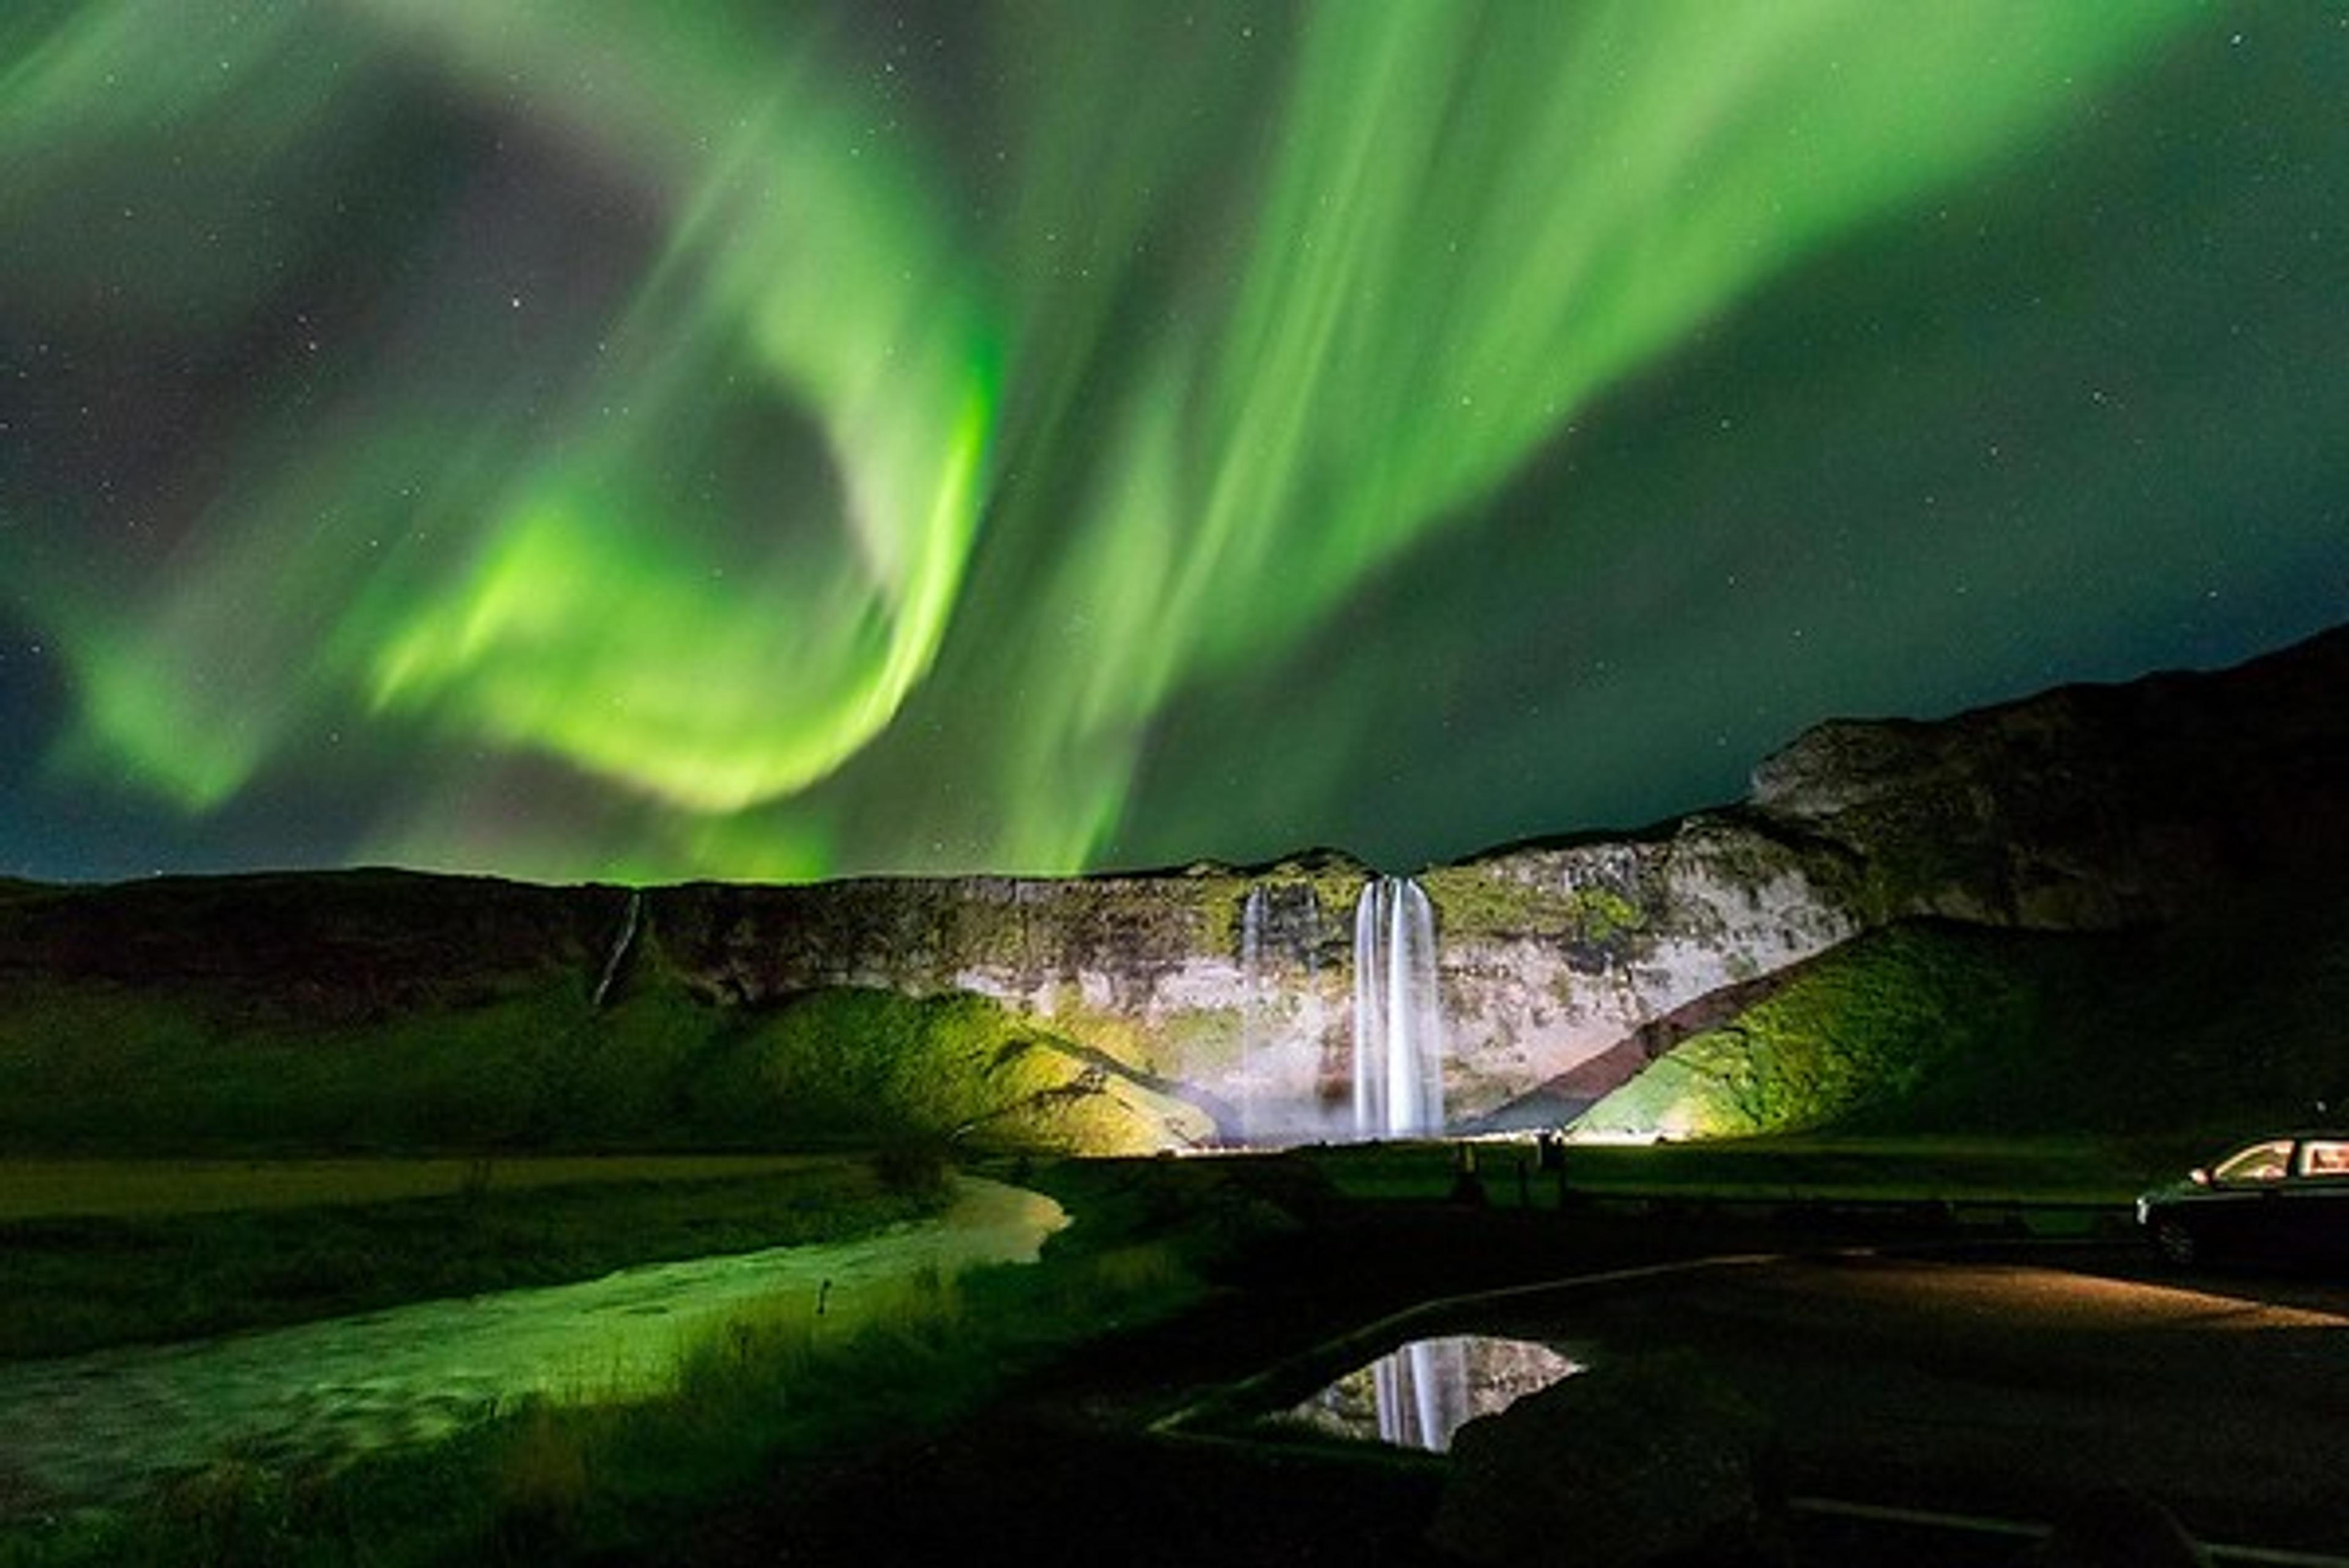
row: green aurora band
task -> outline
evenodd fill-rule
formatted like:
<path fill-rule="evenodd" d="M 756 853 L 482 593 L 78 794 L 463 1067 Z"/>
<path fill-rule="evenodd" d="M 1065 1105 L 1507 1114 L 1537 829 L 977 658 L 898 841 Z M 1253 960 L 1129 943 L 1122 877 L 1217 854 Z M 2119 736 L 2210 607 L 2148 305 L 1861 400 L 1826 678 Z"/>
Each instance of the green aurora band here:
<path fill-rule="evenodd" d="M 1224 9 L 1089 0 L 986 12 L 981 132 L 948 129 L 842 17 L 802 7 L 556 0 L 89 0 L 12 6 L 0 36 L 0 202 L 13 215 L 11 305 L 62 336 L 100 322 L 200 357 L 252 339 L 287 277 L 364 253 L 329 340 L 285 346 L 270 395 L 211 412 L 206 459 L 164 465 L 142 532 L 49 516 L 0 531 L 9 608 L 65 651 L 79 721 L 47 762 L 57 779 L 116 781 L 202 815 L 292 774 L 398 778 L 365 857 L 563 875 L 803 878 L 867 869 L 1083 869 L 1117 830 L 1156 716 L 1196 683 L 1294 646 L 1359 588 L 1506 483 L 1592 402 L 1806 257 L 2009 155 L 2152 53 L 2191 13 L 2183 3 L 1644 0 L 1569 5 L 1424 0 Z M 1019 603 L 1026 636 L 957 626 L 979 581 Z M 867 786 L 881 765 L 934 786 L 890 790 L 885 828 Z M 516 781 L 551 778 L 541 813 L 515 810 Z"/>

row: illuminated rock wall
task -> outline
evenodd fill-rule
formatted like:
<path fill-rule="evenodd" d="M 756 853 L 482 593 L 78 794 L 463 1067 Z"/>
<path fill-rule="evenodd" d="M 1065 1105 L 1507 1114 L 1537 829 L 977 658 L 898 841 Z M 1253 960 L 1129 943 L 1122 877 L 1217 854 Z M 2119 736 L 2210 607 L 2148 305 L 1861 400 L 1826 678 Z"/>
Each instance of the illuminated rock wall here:
<path fill-rule="evenodd" d="M 2224 671 L 2054 692 L 1941 721 L 1824 725 L 1760 766 L 1749 801 L 1635 836 L 1516 847 L 1421 873 L 1435 922 L 1448 1125 L 1461 1128 L 1516 1108 L 1522 1120 L 1548 1120 L 1618 1083 L 1713 1016 L 1765 995 L 1776 977 L 1868 928 L 1921 914 L 2045 931 L 2108 929 L 2161 919 L 2230 883 L 2334 874 L 2349 858 L 2349 721 L 2334 696 L 2349 683 L 2349 631 Z M 796 889 L 690 888 L 654 895 L 653 925 L 690 982 L 718 999 L 755 1000 L 833 984 L 985 993 L 1149 1073 L 1197 1087 L 1233 1105 L 1250 1133 L 1282 1139 L 1352 1136 L 1355 906 L 1373 871 L 1340 854 L 1320 853 L 1248 872 L 1208 865 L 1156 874 L 1077 879 L 849 882 Z"/>
<path fill-rule="evenodd" d="M 656 891 L 648 899 L 647 932 L 686 982 L 716 1002 L 757 1004 L 829 985 L 868 985 L 925 994 L 961 988 L 992 996 L 1144 1072 L 1196 1087 L 1237 1107 L 1250 1136 L 1284 1140 L 1355 1135 L 1356 908 L 1372 872 L 1340 856 L 1319 856 L 1247 873 L 1209 866 L 1154 875 L 1044 881 L 990 879 L 862 882 L 795 888 L 701 886 Z M 1448 1124 L 1468 1123 L 1590 1061 L 1674 1008 L 1819 953 L 1859 929 L 1842 887 L 1820 875 L 1798 852 L 1728 816 L 1693 819 L 1654 841 L 1517 850 L 1419 878 L 1433 906 Z M 1282 913 L 1250 934 L 1250 908 Z"/>

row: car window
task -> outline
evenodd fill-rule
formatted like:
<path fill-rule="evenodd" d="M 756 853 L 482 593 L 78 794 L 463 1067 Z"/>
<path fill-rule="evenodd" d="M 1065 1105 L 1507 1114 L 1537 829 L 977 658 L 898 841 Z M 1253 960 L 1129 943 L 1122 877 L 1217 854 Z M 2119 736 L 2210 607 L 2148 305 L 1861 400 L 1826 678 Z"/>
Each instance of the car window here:
<path fill-rule="evenodd" d="M 2290 1139 L 2267 1140 L 2243 1149 L 2222 1160 L 2212 1171 L 2213 1181 L 2222 1183 L 2259 1182 L 2279 1181 L 2287 1175 L 2292 1145 Z"/>
<path fill-rule="evenodd" d="M 2301 1148 L 2300 1171 L 2302 1175 L 2315 1177 L 2349 1178 L 2349 1140 L 2326 1140 L 2312 1139 L 2303 1141 Z"/>

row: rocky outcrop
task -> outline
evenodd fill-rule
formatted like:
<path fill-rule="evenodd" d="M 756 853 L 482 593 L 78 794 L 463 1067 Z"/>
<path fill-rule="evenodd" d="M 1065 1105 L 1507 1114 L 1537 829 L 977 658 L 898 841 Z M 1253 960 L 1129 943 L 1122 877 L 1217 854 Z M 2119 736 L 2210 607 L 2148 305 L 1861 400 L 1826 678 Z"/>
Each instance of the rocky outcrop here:
<path fill-rule="evenodd" d="M 1815 727 L 1755 769 L 1750 810 L 1783 833 L 1847 860 L 1854 873 L 1857 908 L 1871 923 L 1914 913 L 2057 931 L 2108 928 L 2169 919 L 2218 886 L 2290 877 L 2338 876 L 2349 854 L 2349 627 L 2226 671 L 2159 675 L 2123 685 L 2070 686 L 1938 722 L 1834 722 Z"/>
<path fill-rule="evenodd" d="M 1521 848 L 1427 873 L 1424 881 L 1442 920 L 1442 968 L 1454 1068 L 1452 1104 L 1463 1119 L 1475 1119 L 1605 1055 L 1649 1025 L 1714 993 L 1775 973 L 1849 938 L 1861 928 L 1840 865 L 1831 857 L 1809 856 L 1736 813 L 1693 816 L 1658 837 L 1625 841 Z"/>
<path fill-rule="evenodd" d="M 1688 1039 L 1721 1026 L 1775 995 L 1805 968 L 1799 964 L 1716 989 L 1644 1022 L 1614 1045 L 1482 1117 L 1463 1122 L 1465 1132 L 1503 1132 L 1569 1126 L 1592 1108 Z"/>

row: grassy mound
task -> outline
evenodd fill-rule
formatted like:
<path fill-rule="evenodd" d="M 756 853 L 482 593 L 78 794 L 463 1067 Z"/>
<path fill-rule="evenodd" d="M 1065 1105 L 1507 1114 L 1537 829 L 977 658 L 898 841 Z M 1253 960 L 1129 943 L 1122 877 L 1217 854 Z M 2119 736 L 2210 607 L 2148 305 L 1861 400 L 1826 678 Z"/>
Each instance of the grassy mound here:
<path fill-rule="evenodd" d="M 2209 1137 L 2340 1114 L 2349 1075 L 2349 903 L 2317 901 L 2218 906 L 2162 930 L 2095 936 L 2059 936 L 1934 923 L 1906 923 L 1868 934 L 1821 957 L 1779 992 L 1719 1027 L 1691 1037 L 1586 1114 L 1584 1129 L 1717 1137 L 1830 1130 L 1874 1132 L 2096 1132 Z"/>
<path fill-rule="evenodd" d="M 853 989 L 815 992 L 774 1007 L 713 1006 L 668 985 L 644 985 L 607 1010 L 593 1007 L 573 975 L 556 975 L 460 1004 L 410 1006 L 381 1017 L 322 1020 L 260 1013 L 197 985 L 127 986 L 100 980 L 33 977 L 0 991 L 0 1151 L 269 1153 L 315 1150 L 781 1148 L 944 1140 L 974 1147 L 1121 1151 L 1159 1147 L 1197 1113 L 1109 1074 L 987 999 L 963 994 L 925 998 Z"/>

